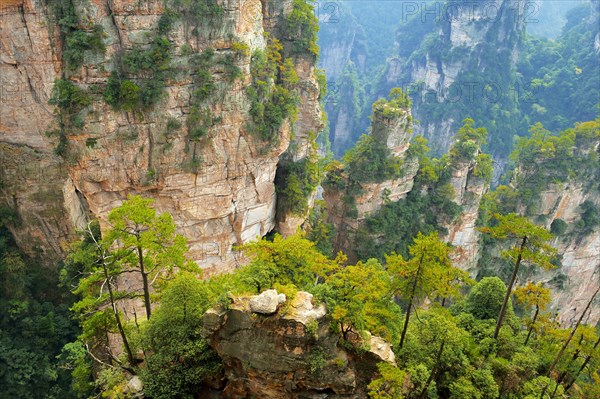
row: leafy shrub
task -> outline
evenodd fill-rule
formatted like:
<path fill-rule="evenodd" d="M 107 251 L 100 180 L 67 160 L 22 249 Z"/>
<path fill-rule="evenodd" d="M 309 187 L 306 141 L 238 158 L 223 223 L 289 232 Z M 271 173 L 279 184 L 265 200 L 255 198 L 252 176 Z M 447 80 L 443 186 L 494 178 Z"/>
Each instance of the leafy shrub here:
<path fill-rule="evenodd" d="M 220 118 L 214 118 L 210 110 L 208 109 L 201 109 L 196 106 L 192 106 L 186 121 L 190 141 L 197 141 L 204 137 L 208 134 L 208 130 L 220 121 Z"/>
<path fill-rule="evenodd" d="M 292 49 L 293 53 L 298 54 L 309 54 L 317 58 L 319 52 L 319 48 L 317 44 L 317 33 L 319 29 L 318 21 L 315 15 L 313 6 L 308 3 L 304 0 L 294 0 L 292 12 L 286 17 L 286 26 L 285 31 L 293 44 Z"/>
<path fill-rule="evenodd" d="M 56 1 L 52 2 L 52 7 L 55 17 L 60 28 L 60 32 L 63 45 L 62 48 L 62 58 L 65 65 L 65 69 L 69 72 L 73 72 L 83 64 L 84 60 L 85 51 L 104 54 L 106 48 L 103 39 L 104 32 L 102 26 L 98 25 L 94 25 L 91 29 L 83 29 L 72 0 Z"/>
<path fill-rule="evenodd" d="M 402 162 L 400 158 L 392 157 L 389 149 L 386 144 L 369 135 L 362 135 L 354 147 L 348 151 L 344 157 L 348 177 L 351 182 L 380 182 L 401 176 L 401 170 Z"/>
<path fill-rule="evenodd" d="M 252 117 L 252 123 L 248 128 L 256 135 L 271 145 L 277 143 L 281 126 L 287 118 L 294 119 L 297 113 L 298 98 L 293 89 L 293 75 L 288 67 L 290 63 L 283 60 L 281 54 L 283 48 L 280 42 L 275 39 L 270 39 L 266 54 L 258 49 L 252 56 L 251 65 L 252 85 L 248 87 L 247 92 L 251 102 L 250 113 Z"/>
<path fill-rule="evenodd" d="M 492 157 L 488 154 L 482 154 L 477 155 L 476 161 L 476 165 L 474 169 L 474 175 L 484 180 L 489 184 L 493 176 L 493 164 Z"/>
<path fill-rule="evenodd" d="M 494 319 L 498 316 L 507 288 L 503 281 L 497 277 L 485 277 L 472 288 L 466 299 L 466 303 L 465 310 L 480 320 Z M 509 308 L 508 312 L 512 313 L 512 305 L 509 301 Z"/>
<path fill-rule="evenodd" d="M 249 46 L 245 43 L 244 42 L 234 41 L 231 46 L 231 50 L 239 57 L 249 57 L 250 55 L 250 50 Z"/>
<path fill-rule="evenodd" d="M 289 162 L 285 163 L 278 168 L 275 182 L 278 195 L 278 208 L 283 212 L 290 212 L 297 215 L 304 215 L 308 210 L 308 205 L 307 200 L 318 184 L 320 180 L 319 166 L 317 162 L 311 161 L 308 157 L 298 162 Z"/>
<path fill-rule="evenodd" d="M 564 220 L 557 218 L 551 223 L 550 230 L 553 235 L 558 236 L 562 236 L 567 230 L 568 229 L 568 225 Z"/>
<path fill-rule="evenodd" d="M 581 214 L 581 218 L 577 225 L 578 227 L 582 228 L 585 233 L 592 231 L 596 226 L 600 225 L 600 213 L 595 205 L 592 201 L 586 199 L 580 206 Z"/>
<path fill-rule="evenodd" d="M 57 129 L 46 132 L 47 136 L 54 136 L 58 137 L 58 142 L 54 151 L 56 155 L 65 156 L 67 152 L 68 144 L 67 135 L 75 133 L 84 127 L 84 119 L 81 113 L 83 109 L 91 104 L 91 98 L 86 91 L 78 87 L 68 80 L 64 79 L 57 79 L 54 83 L 51 96 L 48 103 L 56 106 L 55 117 L 58 127 Z"/>
<path fill-rule="evenodd" d="M 148 348 L 147 366 L 141 373 L 145 394 L 157 399 L 172 398 L 175 391 L 179 397 L 191 398 L 203 392 L 206 379 L 215 375 L 220 369 L 220 360 L 201 335 L 203 314 L 211 304 L 211 294 L 207 286 L 190 274 L 180 273 L 169 285 L 162 296 L 161 303 L 147 324 L 142 337 L 143 343 Z"/>
<path fill-rule="evenodd" d="M 71 114 L 91 104 L 91 98 L 85 91 L 74 85 L 71 81 L 64 79 L 55 80 L 49 104 L 55 105 L 61 109 L 67 111 Z"/>
<path fill-rule="evenodd" d="M 113 72 L 109 78 L 106 88 L 103 95 L 105 102 L 118 110 L 131 111 L 139 109 L 141 102 L 141 88 L 133 81 L 126 79 L 121 79 L 116 72 Z"/>

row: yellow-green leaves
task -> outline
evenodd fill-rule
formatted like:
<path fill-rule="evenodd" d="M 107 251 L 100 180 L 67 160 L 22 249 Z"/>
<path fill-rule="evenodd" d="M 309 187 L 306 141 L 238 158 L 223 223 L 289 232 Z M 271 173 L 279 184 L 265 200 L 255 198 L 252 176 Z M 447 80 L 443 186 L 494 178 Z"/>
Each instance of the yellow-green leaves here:
<path fill-rule="evenodd" d="M 392 278 L 392 288 L 396 296 L 408 301 L 407 312 L 399 346 L 402 347 L 405 339 L 413 304 L 428 297 L 432 298 L 436 295 L 442 297 L 442 301 L 447 296 L 457 296 L 460 282 L 469 280 L 467 274 L 453 267 L 449 258 L 450 246 L 440 241 L 436 231 L 426 236 L 421 233 L 418 234 L 413 243 L 409 248 L 410 259 L 406 260 L 396 253 L 386 257 L 387 266 Z"/>
<path fill-rule="evenodd" d="M 426 236 L 421 233 L 418 234 L 413 243 L 409 248 L 410 260 L 405 260 L 401 255 L 395 254 L 386 256 L 386 263 L 393 280 L 393 288 L 396 295 L 404 299 L 410 299 L 411 295 L 416 299 L 420 299 L 437 296 L 441 298 L 449 296 L 456 296 L 461 283 L 470 281 L 467 273 L 453 266 L 449 257 L 450 247 L 439 239 L 437 232 L 433 232 Z"/>
<path fill-rule="evenodd" d="M 378 367 L 379 378 L 374 379 L 368 386 L 369 391 L 368 391 L 370 399 L 405 399 L 409 390 L 410 375 L 404 370 L 402 370 L 388 363 L 382 362 L 377 365 Z"/>
<path fill-rule="evenodd" d="M 497 339 L 502 324 L 509 300 L 521 263 L 525 262 L 534 265 L 547 269 L 555 267 L 551 262 L 556 253 L 556 249 L 545 243 L 552 238 L 552 234 L 541 226 L 536 225 L 526 218 L 513 213 L 507 215 L 495 214 L 494 216 L 498 223 L 496 226 L 489 228 L 487 227 L 480 230 L 488 234 L 493 238 L 504 240 L 515 243 L 510 249 L 501 251 L 503 257 L 512 261 L 514 265 L 506 294 L 497 321 L 496 328 L 494 334 L 494 339 Z"/>
<path fill-rule="evenodd" d="M 242 247 L 243 252 L 251 259 L 250 265 L 245 268 L 243 275 L 248 285 L 253 286 L 257 292 L 270 288 L 277 282 L 284 285 L 292 283 L 302 289 L 308 289 L 316 284 L 325 277 L 339 268 L 343 258 L 331 260 L 317 250 L 314 243 L 306 239 L 300 233 L 285 239 L 277 234 L 271 242 L 265 239 L 247 244 Z"/>
<path fill-rule="evenodd" d="M 510 213 L 506 215 L 496 214 L 493 216 L 498 222 L 497 226 L 482 228 L 481 231 L 489 235 L 493 238 L 512 241 L 515 245 L 509 249 L 502 251 L 502 256 L 507 259 L 515 261 L 520 257 L 522 261 L 542 267 L 546 269 L 550 269 L 555 267 L 551 262 L 556 253 L 556 249 L 545 243 L 553 238 L 552 234 L 543 227 L 535 224 L 528 219 L 514 213 Z"/>
<path fill-rule="evenodd" d="M 518 302 L 524 305 L 528 308 L 535 307 L 539 307 L 540 310 L 545 310 L 546 306 L 550 303 L 551 299 L 551 294 L 549 289 L 543 287 L 541 283 L 536 284 L 529 282 L 524 286 L 515 288 L 514 294 Z"/>

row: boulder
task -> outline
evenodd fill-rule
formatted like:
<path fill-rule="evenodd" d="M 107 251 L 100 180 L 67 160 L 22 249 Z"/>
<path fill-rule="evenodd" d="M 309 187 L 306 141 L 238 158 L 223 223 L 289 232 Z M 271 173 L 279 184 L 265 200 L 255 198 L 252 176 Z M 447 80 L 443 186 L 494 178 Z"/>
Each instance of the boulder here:
<path fill-rule="evenodd" d="M 286 301 L 286 298 L 284 294 L 278 294 L 276 290 L 270 289 L 272 290 L 267 290 L 258 295 L 252 297 L 249 302 L 250 308 L 253 313 L 266 314 L 271 314 L 276 312 L 278 305 Z"/>

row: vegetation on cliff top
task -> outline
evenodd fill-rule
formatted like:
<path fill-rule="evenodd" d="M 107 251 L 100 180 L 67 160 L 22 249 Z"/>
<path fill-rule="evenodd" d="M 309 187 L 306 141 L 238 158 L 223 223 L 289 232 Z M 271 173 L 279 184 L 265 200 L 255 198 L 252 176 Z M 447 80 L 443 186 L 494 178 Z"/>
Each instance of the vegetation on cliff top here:
<path fill-rule="evenodd" d="M 530 284 L 516 289 L 518 307 L 513 310 L 512 292 L 499 278 L 485 278 L 469 290 L 470 281 L 466 274 L 453 266 L 449 258 L 449 246 L 440 242 L 436 232 L 426 236 L 419 234 L 410 246 L 408 258 L 393 253 L 382 263 L 373 259 L 350 266 L 342 253 L 332 259 L 319 252 L 313 243 L 298 235 L 284 239 L 276 234 L 271 241 L 265 239 L 245 245 L 241 248 L 251 262 L 229 275 L 200 280 L 197 273 L 182 273 L 154 293 L 155 310 L 147 321 L 143 316 L 121 321 L 134 355 L 133 361 L 110 354 L 111 348 L 92 345 L 103 340 L 119 318 L 121 311 L 108 309 L 100 313 L 103 327 L 88 336 L 85 321 L 82 339 L 87 345 L 70 344 L 72 357 L 78 354 L 87 360 L 75 364 L 99 367 L 98 387 L 107 398 L 128 397 L 127 380 L 134 373 L 142 377 L 146 395 L 153 398 L 167 398 L 175 392 L 182 397 L 193 397 L 205 391 L 208 379 L 220 371 L 220 361 L 200 335 L 203 314 L 209 307 L 229 305 L 231 295 L 256 294 L 272 287 L 293 296 L 297 290 L 309 291 L 326 304 L 332 333 L 340 333 L 341 343 L 356 351 L 362 349 L 353 345 L 366 329 L 393 343 L 399 366 L 383 365 L 368 388 L 372 398 L 535 398 L 545 391 L 556 397 L 565 397 L 565 392 L 583 398 L 593 395 L 599 357 L 597 350 L 598 332 L 591 327 L 578 323 L 570 329 L 560 329 L 543 309 L 548 300 L 548 291 L 538 285 L 533 291 Z M 488 231 L 503 237 L 516 225 L 520 229 L 517 235 L 531 237 L 543 232 L 542 242 L 549 237 L 549 233 L 517 216 L 498 216 L 499 226 Z M 76 246 L 68 276 L 78 267 L 103 267 L 101 258 L 83 249 L 95 240 L 86 237 Z M 133 198 L 122 207 L 114 209 L 113 214 L 150 215 L 149 201 Z M 93 280 L 83 277 L 88 287 L 102 290 L 113 286 L 115 280 Z M 78 368 L 74 387 L 93 388 L 88 382 L 89 374 Z M 527 257 L 541 260 L 538 247 L 527 248 Z M 154 258 L 152 248 L 143 248 L 144 259 Z M 320 352 L 321 362 L 328 361 L 329 354 Z M 429 309 L 418 309 L 427 300 Z M 112 228 L 119 232 L 125 229 L 116 225 Z M 536 306 L 535 314 L 530 315 L 532 305 Z M 136 292 L 122 293 L 128 298 Z M 516 245 L 514 251 L 522 250 L 522 246 Z"/>

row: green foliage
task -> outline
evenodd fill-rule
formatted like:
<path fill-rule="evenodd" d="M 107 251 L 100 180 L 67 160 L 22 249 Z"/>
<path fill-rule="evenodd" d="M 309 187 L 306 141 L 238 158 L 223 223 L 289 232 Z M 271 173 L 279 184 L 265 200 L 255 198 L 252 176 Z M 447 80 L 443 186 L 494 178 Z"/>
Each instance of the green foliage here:
<path fill-rule="evenodd" d="M 586 200 L 580 205 L 581 217 L 580 221 L 578 221 L 577 226 L 583 234 L 593 231 L 596 226 L 600 225 L 600 212 L 593 202 L 589 200 Z"/>
<path fill-rule="evenodd" d="M 322 371 L 326 363 L 325 355 L 326 355 L 322 348 L 318 346 L 314 346 L 308 356 L 307 355 L 309 366 L 309 370 L 312 374 L 317 375 Z"/>
<path fill-rule="evenodd" d="M 484 180 L 489 184 L 493 176 L 493 162 L 492 157 L 488 154 L 484 154 L 482 153 L 477 156 L 476 161 L 476 165 L 474 169 L 474 176 L 475 176 Z"/>
<path fill-rule="evenodd" d="M 578 124 L 573 128 L 568 129 L 557 135 L 552 135 L 539 123 L 530 128 L 531 137 L 518 139 L 511 158 L 516 164 L 518 173 L 513 177 L 514 184 L 520 203 L 526 206 L 528 214 L 534 214 L 539 205 L 541 192 L 554 184 L 566 183 L 575 180 L 583 180 L 586 187 L 594 186 L 589 176 L 598 176 L 599 154 L 590 150 L 600 138 L 600 120 L 595 120 Z"/>
<path fill-rule="evenodd" d="M 106 103 L 112 106 L 116 109 L 120 109 L 126 111 L 130 111 L 138 109 L 140 106 L 140 87 L 136 85 L 133 81 L 126 79 L 121 79 L 118 73 L 113 72 L 109 78 L 107 84 L 107 86 L 103 94 L 103 97 Z"/>
<path fill-rule="evenodd" d="M 472 288 L 465 300 L 465 310 L 479 320 L 496 319 L 500 311 L 503 299 L 506 293 L 506 286 L 500 278 L 496 277 L 485 277 Z M 510 304 L 507 313 L 512 314 L 512 304 Z"/>
<path fill-rule="evenodd" d="M 397 298 L 404 300 L 408 302 L 404 326 L 399 346 L 403 347 L 413 306 L 426 298 L 440 297 L 444 300 L 448 296 L 459 296 L 458 288 L 461 283 L 468 280 L 468 275 L 463 271 L 453 267 L 449 259 L 450 249 L 448 245 L 440 241 L 437 232 L 425 236 L 420 233 L 414 238 L 414 242 L 409 248 L 410 259 L 406 260 L 401 256 L 394 253 L 386 257 L 387 266 L 392 279 L 392 288 Z"/>
<path fill-rule="evenodd" d="M 319 48 L 317 44 L 317 33 L 319 30 L 318 18 L 315 16 L 314 7 L 305 0 L 293 0 L 293 6 L 292 10 L 285 20 L 285 27 L 284 31 L 287 33 L 287 37 L 292 43 L 292 53 L 300 55 L 309 54 L 316 58 L 319 54 Z"/>
<path fill-rule="evenodd" d="M 319 88 L 319 98 L 320 102 L 324 102 L 327 96 L 328 92 L 326 73 L 323 69 L 317 69 L 316 73 L 316 77 Z"/>
<path fill-rule="evenodd" d="M 494 216 L 497 221 L 497 225 L 493 227 L 485 227 L 480 230 L 494 239 L 514 241 L 514 246 L 507 250 L 501 251 L 501 256 L 507 260 L 514 263 L 511 276 L 501 309 L 498 316 L 496 329 L 493 338 L 497 338 L 506 312 L 512 290 L 518 274 L 519 269 L 522 263 L 539 266 L 546 269 L 550 269 L 555 267 L 552 261 L 556 254 L 556 249 L 545 243 L 553 237 L 545 228 L 536 225 L 527 219 L 514 213 L 506 215 L 496 214 Z"/>
<path fill-rule="evenodd" d="M 551 223 L 550 230 L 551 233 L 556 236 L 561 236 L 565 234 L 568 228 L 568 224 L 563 220 L 558 218 Z"/>
<path fill-rule="evenodd" d="M 155 399 L 172 398 L 175 392 L 178 398 L 193 398 L 204 391 L 204 384 L 207 378 L 214 376 L 220 369 L 220 360 L 201 335 L 202 327 L 202 316 L 211 304 L 211 295 L 206 284 L 200 281 L 193 275 L 181 272 L 175 279 L 170 282 L 163 292 L 160 305 L 154 313 L 152 319 L 146 324 L 142 334 L 142 341 L 147 355 L 146 365 L 141 374 L 145 394 Z"/>
<path fill-rule="evenodd" d="M 189 134 L 188 136 L 191 141 L 198 141 L 202 138 L 206 137 L 209 129 L 217 124 L 220 120 L 220 118 L 214 118 L 210 110 L 208 109 L 201 109 L 197 106 L 191 106 L 186 122 Z"/>
<path fill-rule="evenodd" d="M 150 317 L 150 305 L 149 291 L 151 286 L 158 288 L 160 281 L 156 285 L 152 283 L 160 276 L 165 279 L 176 270 L 194 270 L 198 268 L 193 262 L 186 259 L 187 245 L 184 237 L 175 233 L 175 224 L 171 215 L 167 213 L 158 214 L 152 206 L 154 201 L 137 196 L 131 196 L 118 207 L 113 209 L 108 216 L 110 227 L 103 239 L 102 245 L 113 249 L 115 264 L 120 270 L 133 271 L 140 274 L 143 281 L 143 287 L 145 299 L 146 315 Z"/>
<path fill-rule="evenodd" d="M 125 79 L 120 82 L 119 96 L 105 94 L 105 98 L 118 99 L 116 103 L 109 103 L 118 109 L 131 110 L 143 110 L 154 106 L 162 97 L 166 81 L 170 76 L 170 68 L 172 44 L 166 36 L 157 35 L 146 49 L 134 48 L 123 55 L 120 64 L 122 71 L 117 72 L 118 76 L 124 75 L 137 77 L 136 82 Z M 112 89 L 109 82 L 107 90 Z"/>
<path fill-rule="evenodd" d="M 54 136 L 58 137 L 58 142 L 54 151 L 56 155 L 65 156 L 67 152 L 68 142 L 67 135 L 74 134 L 80 132 L 84 125 L 83 110 L 91 104 L 91 98 L 87 92 L 73 84 L 71 81 L 64 79 L 57 79 L 54 83 L 51 96 L 48 103 L 57 107 L 54 113 L 57 125 L 57 129 L 46 132 L 47 136 Z"/>
<path fill-rule="evenodd" d="M 85 91 L 76 86 L 68 80 L 64 79 L 57 79 L 54 84 L 49 104 L 54 105 L 63 110 L 71 110 L 76 111 L 91 104 L 91 99 Z"/>
<path fill-rule="evenodd" d="M 298 102 L 298 97 L 294 90 L 297 80 L 291 61 L 284 60 L 282 56 L 283 46 L 278 40 L 269 38 L 269 42 L 266 53 L 257 50 L 252 54 L 251 65 L 252 84 L 246 91 L 251 102 L 250 113 L 252 120 L 249 130 L 271 146 L 276 144 L 279 139 L 279 130 L 286 119 L 292 122 L 296 118 Z"/>
<path fill-rule="evenodd" d="M 66 363 L 56 357 L 61 354 L 61 348 L 68 342 L 74 340 L 79 331 L 67 311 L 72 298 L 58 287 L 58 276 L 55 270 L 42 266 L 37 259 L 28 258 L 20 252 L 6 225 L 17 226 L 19 222 L 15 212 L 2 206 L 0 210 L 0 388 L 0 398 L 5 399 L 21 398 L 28 399 L 46 398 L 51 399 L 75 399 L 76 395 L 71 390 L 72 381 Z"/>
<path fill-rule="evenodd" d="M 360 262 L 355 265 L 342 268 L 325 278 L 325 283 L 316 288 L 318 298 L 325 302 L 338 331 L 342 332 L 343 338 L 347 340 L 351 331 L 360 334 L 366 329 L 386 339 L 395 341 L 399 335 L 398 324 L 400 317 L 400 310 L 392 300 L 389 275 L 378 261 L 371 259 L 364 263 Z"/>
<path fill-rule="evenodd" d="M 596 119 L 598 115 L 598 97 L 595 93 L 600 84 L 600 76 L 596 73 L 597 59 L 594 48 L 595 35 L 590 27 L 598 24 L 598 15 L 593 16 L 592 8 L 587 5 L 580 5 L 567 14 L 567 22 L 561 35 L 555 40 L 551 40 L 528 37 L 524 44 L 524 52 L 517 69 L 522 76 L 522 85 L 529 93 L 522 93 L 525 100 L 521 102 L 520 106 L 531 122 L 540 121 L 552 131 L 560 131 L 577 122 Z"/>
<path fill-rule="evenodd" d="M 275 182 L 278 197 L 278 201 L 277 205 L 279 210 L 284 213 L 288 212 L 300 216 L 305 215 L 308 211 L 308 198 L 314 191 L 320 181 L 320 174 L 318 162 L 312 160 L 311 157 L 307 157 L 297 162 L 292 161 L 286 162 L 278 167 Z"/>
<path fill-rule="evenodd" d="M 408 246 L 412 239 L 419 233 L 428 234 L 434 231 L 443 231 L 443 224 L 454 219 L 460 213 L 460 207 L 449 198 L 435 189 L 423 194 L 417 189 L 413 189 L 404 200 L 384 204 L 378 212 L 368 216 L 363 224 L 356 233 L 354 241 L 354 249 L 359 259 L 367 259 L 371 257 L 383 259 L 385 253 L 395 252 L 404 256 L 408 256 Z"/>
<path fill-rule="evenodd" d="M 200 38 L 202 34 L 207 32 L 209 27 L 215 26 L 222 21 L 224 13 L 224 8 L 214 0 L 199 1 L 183 0 L 167 0 L 165 2 L 170 20 L 180 19 L 183 23 L 186 34 L 192 26 L 191 32 L 196 38 Z"/>
<path fill-rule="evenodd" d="M 335 235 L 335 226 L 331 223 L 328 222 L 328 214 L 324 200 L 316 200 L 309 214 L 306 229 L 307 233 L 306 238 L 315 243 L 315 247 L 322 253 L 330 258 L 333 257 L 333 239 Z"/>
<path fill-rule="evenodd" d="M 474 128 L 473 125 L 475 120 L 468 118 L 463 120 L 463 125 L 456 134 L 455 138 L 455 142 L 452 146 L 449 153 L 450 162 L 454 164 L 461 162 L 468 162 L 475 159 L 478 154 L 480 148 L 486 143 L 487 131 L 484 127 Z"/>
<path fill-rule="evenodd" d="M 221 363 L 200 335 L 203 313 L 213 306 L 228 307 L 232 297 L 242 294 L 256 293 L 272 287 L 292 298 L 298 289 L 312 291 L 318 300 L 325 302 L 333 329 L 340 332 L 348 348 L 361 349 L 354 346 L 366 330 L 385 338 L 397 348 L 398 367 L 382 364 L 368 388 L 372 398 L 396 398 L 445 397 L 495 399 L 501 397 L 526 397 L 536 390 L 541 393 L 539 382 L 550 383 L 550 389 L 554 390 L 553 382 L 539 378 L 568 333 L 542 317 L 536 323 L 536 339 L 530 347 L 523 346 L 522 327 L 530 325 L 529 318 L 519 319 L 509 311 L 511 322 L 502 327 L 497 339 L 493 339 L 495 309 L 501 306 L 506 286 L 499 278 L 485 278 L 472 289 L 467 298 L 452 307 L 452 314 L 434 300 L 458 295 L 463 282 L 468 280 L 465 273 L 453 267 L 448 258 L 449 247 L 439 241 L 436 234 L 417 236 L 409 251 L 408 261 L 397 255 L 388 256 L 386 266 L 373 259 L 346 266 L 343 254 L 332 260 L 315 249 L 315 244 L 298 235 L 284 239 L 280 236 L 247 244 L 241 248 L 250 263 L 231 274 L 200 281 L 197 275 L 182 272 L 163 287 L 160 303 L 149 320 L 137 327 L 126 326 L 128 333 L 135 335 L 133 341 L 145 353 L 145 362 L 136 367 L 144 382 L 146 395 L 158 398 L 171 397 L 175 391 L 179 397 L 192 398 L 202 394 L 206 380 L 219 371 Z M 558 392 L 563 392 L 571 379 L 584 383 L 593 381 L 579 375 L 579 368 L 592 370 L 598 364 L 584 359 L 596 359 L 597 332 L 592 328 L 582 327 L 557 366 L 558 373 L 566 375 L 559 383 Z M 121 220 L 130 220 L 136 225 L 145 225 L 157 215 L 148 210 L 149 201 L 137 197 L 108 217 L 114 228 L 122 232 L 129 229 Z M 78 267 L 65 274 L 64 281 L 96 266 L 97 258 L 87 255 L 85 249 L 95 250 L 93 235 L 79 243 L 79 250 L 69 258 L 70 264 L 78 263 Z M 118 367 L 101 370 L 98 380 L 106 397 L 120 397 L 124 388 L 124 373 Z M 426 298 L 430 300 L 428 308 L 407 312 L 419 315 L 407 328 L 404 340 L 398 331 L 403 317 L 397 301 L 407 299 L 410 310 Z M 328 355 L 317 345 L 305 356 L 312 373 L 317 374 L 329 362 Z M 97 311 L 86 322 L 94 324 L 104 332 L 114 330 L 114 317 L 111 312 Z M 60 357 L 75 366 L 81 362 L 86 365 L 86 354 L 80 344 L 66 347 Z M 529 295 L 533 290 L 517 290 L 518 301 L 542 307 L 547 295 Z M 318 330 L 319 325 L 315 322 L 305 329 L 313 337 Z M 120 246 L 128 242 L 127 236 L 119 236 Z M 93 302 L 99 295 L 92 283 L 89 287 L 94 293 Z M 504 229 L 500 226 L 494 234 L 503 235 Z M 82 376 L 86 375 L 87 366 L 82 369 Z"/>
<path fill-rule="evenodd" d="M 86 51 L 97 54 L 105 54 L 106 47 L 103 41 L 104 33 L 102 26 L 98 25 L 86 26 L 80 21 L 73 0 L 68 0 L 64 1 L 55 1 L 51 2 L 52 9 L 57 23 L 60 29 L 60 34 L 62 42 L 62 58 L 67 72 L 72 73 L 76 72 L 83 64 Z"/>
<path fill-rule="evenodd" d="M 388 99 L 382 98 L 374 102 L 372 106 L 373 118 L 382 117 L 386 119 L 393 119 L 407 115 L 407 111 L 411 106 L 411 100 L 407 93 L 403 92 L 401 88 L 397 87 L 391 90 L 389 94 Z"/>
<path fill-rule="evenodd" d="M 214 93 L 216 89 L 213 76 L 209 69 L 215 65 L 214 56 L 214 49 L 209 48 L 191 58 L 192 64 L 195 68 L 194 84 L 193 99 L 198 102 L 202 102 L 208 99 Z"/>
<path fill-rule="evenodd" d="M 401 159 L 393 156 L 385 143 L 381 142 L 371 135 L 362 135 L 354 147 L 348 151 L 344 157 L 345 168 L 349 179 L 351 183 L 366 182 L 380 182 L 401 176 L 401 169 L 402 163 Z"/>
<path fill-rule="evenodd" d="M 252 291 L 259 293 L 266 289 L 272 288 L 275 283 L 286 285 L 291 283 L 302 289 L 310 291 L 317 282 L 338 268 L 340 263 L 339 259 L 331 260 L 317 250 L 315 244 L 298 235 L 284 239 L 276 233 L 272 241 L 263 240 L 247 244 L 241 248 L 252 260 L 248 266 L 240 271 L 240 276 L 245 285 Z"/>
<path fill-rule="evenodd" d="M 372 382 L 368 385 L 369 393 L 369 397 L 372 399 L 401 399 L 406 398 L 407 389 L 406 382 L 409 377 L 408 373 L 388 363 L 383 362 L 378 364 L 378 371 L 379 377 L 371 381 Z"/>

